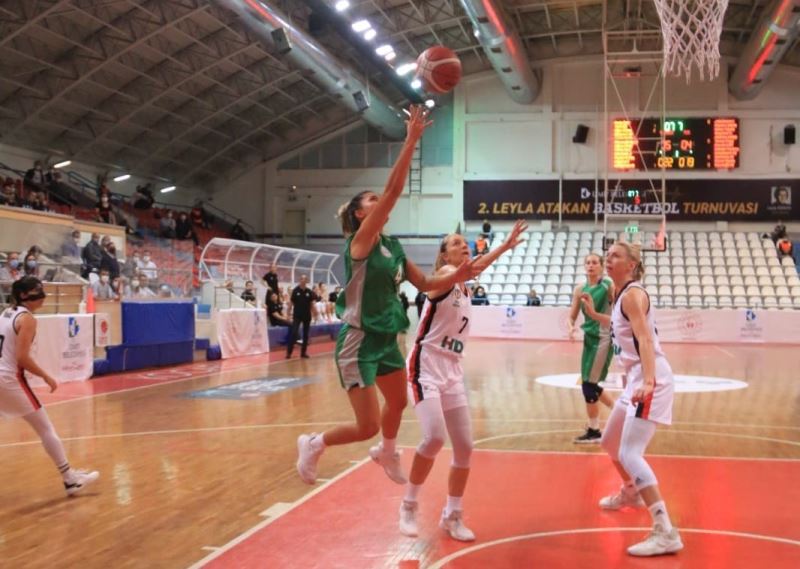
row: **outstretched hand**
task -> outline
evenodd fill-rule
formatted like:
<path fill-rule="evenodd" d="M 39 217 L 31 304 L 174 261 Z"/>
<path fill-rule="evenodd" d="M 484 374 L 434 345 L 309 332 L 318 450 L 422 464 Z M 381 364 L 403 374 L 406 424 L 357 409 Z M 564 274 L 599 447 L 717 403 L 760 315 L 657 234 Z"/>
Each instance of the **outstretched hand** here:
<path fill-rule="evenodd" d="M 429 112 L 425 106 L 421 105 L 411 105 L 407 113 L 410 117 L 406 120 L 407 132 L 407 139 L 419 140 L 427 127 L 434 123 L 432 120 L 428 120 Z"/>
<path fill-rule="evenodd" d="M 477 258 L 465 260 L 461 263 L 454 274 L 455 276 L 455 282 L 464 282 L 469 281 L 478 276 L 482 271 L 484 269 L 476 265 Z"/>
<path fill-rule="evenodd" d="M 518 220 L 504 242 L 503 247 L 507 250 L 513 250 L 518 245 L 525 241 L 520 238 L 522 233 L 524 233 L 528 228 L 527 222 L 523 220 Z"/>

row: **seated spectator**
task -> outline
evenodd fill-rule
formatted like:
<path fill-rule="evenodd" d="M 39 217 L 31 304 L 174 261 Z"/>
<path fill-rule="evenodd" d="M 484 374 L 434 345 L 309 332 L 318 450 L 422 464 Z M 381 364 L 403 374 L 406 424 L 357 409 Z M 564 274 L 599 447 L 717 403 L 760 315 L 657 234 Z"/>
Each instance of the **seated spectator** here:
<path fill-rule="evenodd" d="M 327 287 L 324 283 L 320 282 L 318 285 L 319 291 L 319 306 L 323 309 L 325 318 L 330 322 L 333 322 L 335 317 L 335 304 L 329 300 L 330 296 L 328 292 Z"/>
<path fill-rule="evenodd" d="M 106 269 L 110 275 L 111 279 L 117 279 L 120 275 L 120 268 L 119 263 L 116 257 L 116 251 L 115 244 L 109 239 L 105 242 L 105 246 L 103 249 L 103 256 L 101 260 L 101 270 Z"/>
<path fill-rule="evenodd" d="M 267 295 L 269 295 L 269 290 L 277 293 L 280 292 L 278 277 L 277 272 L 277 266 L 276 262 L 273 262 L 270 267 L 269 271 L 262 277 L 262 281 L 267 285 L 268 289 Z"/>
<path fill-rule="evenodd" d="M 65 241 L 62 245 L 61 250 L 61 254 L 63 257 L 74 258 L 81 258 L 81 250 L 80 243 L 81 235 L 79 230 L 74 230 Z"/>
<path fill-rule="evenodd" d="M 14 252 L 10 252 L 7 256 L 5 266 L 0 267 L 0 281 L 7 282 L 13 282 L 19 279 L 24 275 L 18 253 Z"/>
<path fill-rule="evenodd" d="M 341 292 L 342 287 L 340 286 L 336 286 L 338 287 L 335 287 L 334 291 L 329 294 L 328 298 L 329 302 L 333 303 L 334 304 L 334 306 L 337 301 L 338 297 Z"/>
<path fill-rule="evenodd" d="M 475 244 L 475 248 L 474 252 L 476 256 L 485 254 L 489 252 L 489 244 L 484 234 L 480 234 L 476 240 Z"/>
<path fill-rule="evenodd" d="M 283 306 L 278 296 L 274 291 L 270 291 L 268 296 L 267 305 L 267 313 L 270 326 L 286 326 L 288 327 L 292 325 L 292 321 L 283 314 Z"/>
<path fill-rule="evenodd" d="M 151 281 L 156 281 L 158 277 L 157 265 L 152 261 L 151 255 L 149 250 L 144 250 L 141 262 L 139 266 L 140 273 L 144 275 Z"/>
<path fill-rule="evenodd" d="M 3 181 L 2 191 L 0 194 L 0 205 L 6 205 L 11 207 L 15 207 L 19 205 L 18 203 L 16 190 L 13 178 L 8 177 Z"/>
<path fill-rule="evenodd" d="M 120 276 L 116 278 L 112 278 L 111 282 L 111 286 L 117 300 L 118 300 L 124 296 L 128 287 L 125 277 Z"/>
<path fill-rule="evenodd" d="M 472 304 L 477 306 L 482 305 L 487 306 L 490 304 L 484 288 L 483 286 L 478 286 L 476 289 L 472 299 Z"/>
<path fill-rule="evenodd" d="M 482 229 L 482 233 L 486 235 L 486 236 L 490 236 L 492 232 L 492 227 L 487 218 L 483 220 Z"/>
<path fill-rule="evenodd" d="M 787 233 L 785 224 L 779 220 L 770 235 L 773 242 L 777 244 L 779 239 L 787 237 Z"/>
<path fill-rule="evenodd" d="M 256 304 L 256 298 L 254 285 L 253 281 L 248 280 L 245 284 L 245 289 L 241 295 L 242 300 L 249 303 Z"/>
<path fill-rule="evenodd" d="M 138 274 L 133 277 L 130 282 L 130 286 L 126 289 L 128 298 L 151 298 L 155 297 L 155 293 L 148 287 L 148 280 L 146 275 Z"/>
<path fill-rule="evenodd" d="M 143 210 L 150 209 L 153 205 L 155 201 L 149 184 L 141 186 L 137 186 L 131 198 L 134 208 Z"/>
<path fill-rule="evenodd" d="M 776 246 L 779 258 L 788 257 L 792 257 L 793 251 L 793 244 L 788 238 L 784 236 L 778 240 Z"/>
<path fill-rule="evenodd" d="M 117 297 L 111 285 L 111 279 L 107 269 L 101 269 L 99 276 L 99 280 L 95 282 L 91 285 L 93 294 L 96 300 L 115 300 Z"/>
<path fill-rule="evenodd" d="M 541 300 L 536 293 L 535 289 L 531 288 L 528 294 L 526 301 L 526 306 L 541 306 Z"/>
<path fill-rule="evenodd" d="M 158 298 L 171 298 L 173 295 L 171 288 L 167 284 L 163 284 L 159 287 L 158 292 Z"/>
<path fill-rule="evenodd" d="M 177 239 L 184 240 L 193 239 L 196 245 L 199 243 L 190 220 L 185 212 L 180 212 L 177 220 L 175 223 L 175 235 Z"/>
<path fill-rule="evenodd" d="M 29 190 L 29 191 L 44 192 L 46 188 L 46 183 L 45 174 L 43 170 L 42 162 L 37 160 L 32 168 L 27 171 L 24 177 L 24 184 Z"/>
<path fill-rule="evenodd" d="M 95 207 L 95 221 L 97 222 L 115 225 L 117 224 L 116 217 L 112 209 L 108 195 L 103 195 Z"/>
<path fill-rule="evenodd" d="M 231 236 L 235 239 L 245 241 L 250 241 L 250 236 L 242 226 L 241 223 L 241 218 L 236 223 L 231 230 Z"/>
<path fill-rule="evenodd" d="M 166 214 L 161 218 L 160 223 L 160 236 L 165 238 L 172 239 L 176 238 L 176 223 L 171 210 L 167 210 Z"/>
<path fill-rule="evenodd" d="M 29 251 L 25 257 L 23 266 L 24 276 L 34 276 L 38 277 L 39 271 L 37 256 L 35 253 Z"/>
<path fill-rule="evenodd" d="M 91 238 L 87 245 L 83 248 L 81 256 L 83 262 L 81 274 L 82 278 L 93 278 L 89 275 L 95 275 L 95 279 L 99 272 L 103 256 L 103 250 L 100 241 L 100 235 L 97 233 L 92 233 Z"/>

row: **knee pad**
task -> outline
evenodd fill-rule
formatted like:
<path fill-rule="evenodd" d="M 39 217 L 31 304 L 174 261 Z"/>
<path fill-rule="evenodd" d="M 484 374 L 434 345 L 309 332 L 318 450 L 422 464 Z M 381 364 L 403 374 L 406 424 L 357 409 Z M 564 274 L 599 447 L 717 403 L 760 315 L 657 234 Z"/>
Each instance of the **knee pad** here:
<path fill-rule="evenodd" d="M 426 435 L 419 444 L 416 449 L 417 453 L 426 458 L 431 459 L 435 458 L 444 445 L 444 435 L 432 434 L 434 435 Z"/>
<path fill-rule="evenodd" d="M 603 392 L 603 388 L 598 384 L 584 381 L 582 384 L 582 392 L 586 402 L 591 404 L 596 403 Z"/>

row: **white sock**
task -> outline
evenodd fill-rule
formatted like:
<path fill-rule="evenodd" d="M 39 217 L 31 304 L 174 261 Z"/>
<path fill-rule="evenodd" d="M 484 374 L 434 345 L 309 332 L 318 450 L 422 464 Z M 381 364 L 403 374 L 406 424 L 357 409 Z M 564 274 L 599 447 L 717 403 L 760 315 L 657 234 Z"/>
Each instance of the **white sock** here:
<path fill-rule="evenodd" d="M 417 502 L 418 495 L 423 485 L 416 485 L 409 482 L 406 486 L 404 501 L 411 502 Z"/>
<path fill-rule="evenodd" d="M 457 497 L 448 495 L 447 500 L 445 515 L 448 516 L 454 511 L 462 511 L 462 497 L 460 496 Z"/>
<path fill-rule="evenodd" d="M 648 508 L 652 517 L 654 525 L 657 524 L 661 525 L 667 532 L 671 531 L 673 527 L 670 520 L 665 503 L 663 500 L 653 504 Z"/>
<path fill-rule="evenodd" d="M 588 423 L 589 428 L 596 430 L 599 430 L 600 424 L 600 422 L 598 417 L 594 418 L 589 418 Z"/>
<path fill-rule="evenodd" d="M 384 452 L 392 454 L 396 451 L 396 439 L 383 438 L 382 443 L 382 447 Z"/>
<path fill-rule="evenodd" d="M 312 450 L 320 452 L 325 449 L 325 445 L 324 438 L 322 434 L 316 434 L 311 437 L 310 444 Z"/>

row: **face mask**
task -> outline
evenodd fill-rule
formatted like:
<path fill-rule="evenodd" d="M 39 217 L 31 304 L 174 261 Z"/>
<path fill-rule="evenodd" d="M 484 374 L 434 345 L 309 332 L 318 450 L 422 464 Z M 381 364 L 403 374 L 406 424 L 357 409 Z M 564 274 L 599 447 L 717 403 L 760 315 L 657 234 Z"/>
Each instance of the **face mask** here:
<path fill-rule="evenodd" d="M 150 260 L 150 256 L 147 256 L 147 255 L 143 257 L 144 262 L 149 262 Z"/>
<path fill-rule="evenodd" d="M 115 254 L 116 251 L 114 246 L 110 246 L 109 248 L 108 246 L 108 252 L 111 254 Z"/>
<path fill-rule="evenodd" d="M 131 284 L 133 288 L 138 288 L 140 285 L 140 281 L 135 279 L 131 281 Z"/>
<path fill-rule="evenodd" d="M 80 242 L 80 238 L 78 237 L 74 237 L 73 239 L 76 244 L 78 244 Z"/>
<path fill-rule="evenodd" d="M 102 204 L 105 205 L 109 202 L 108 201 L 106 198 L 103 198 L 101 201 Z"/>
<path fill-rule="evenodd" d="M 13 259 L 15 260 L 10 260 L 8 264 L 12 269 L 16 269 L 19 268 L 20 262 L 19 260 Z"/>
<path fill-rule="evenodd" d="M 33 269 L 36 268 L 37 264 L 36 261 L 30 260 L 32 261 L 27 261 L 27 263 L 26 264 L 29 269 Z"/>
<path fill-rule="evenodd" d="M 107 284 L 109 281 L 109 276 L 105 275 L 104 275 L 100 277 L 100 281 L 105 284 Z"/>
<path fill-rule="evenodd" d="M 141 259 L 140 258 L 138 255 L 134 255 L 133 258 L 134 261 L 137 262 Z"/>

